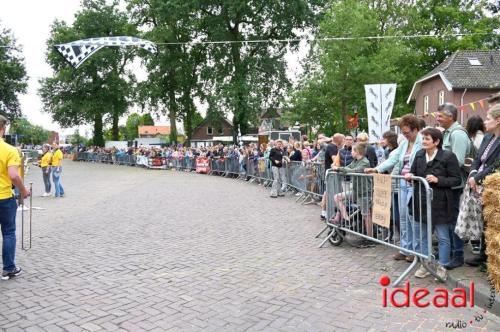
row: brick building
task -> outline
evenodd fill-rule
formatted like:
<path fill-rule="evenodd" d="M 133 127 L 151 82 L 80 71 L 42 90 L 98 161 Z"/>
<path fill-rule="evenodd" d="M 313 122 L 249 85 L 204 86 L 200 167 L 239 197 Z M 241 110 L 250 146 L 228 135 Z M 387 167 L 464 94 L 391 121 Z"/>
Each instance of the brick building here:
<path fill-rule="evenodd" d="M 491 95 L 500 91 L 500 49 L 491 51 L 457 51 L 430 72 L 415 82 L 407 103 L 415 101 L 415 114 L 420 118 L 424 118 L 428 125 L 435 125 L 436 121 L 432 114 L 441 103 L 450 102 L 458 106 L 464 105 L 459 115 L 458 121 L 465 124 L 470 116 L 478 115 L 485 119 L 488 104 L 484 99 Z M 469 103 L 474 103 L 473 108 Z M 479 103 L 480 99 L 484 101 Z"/>

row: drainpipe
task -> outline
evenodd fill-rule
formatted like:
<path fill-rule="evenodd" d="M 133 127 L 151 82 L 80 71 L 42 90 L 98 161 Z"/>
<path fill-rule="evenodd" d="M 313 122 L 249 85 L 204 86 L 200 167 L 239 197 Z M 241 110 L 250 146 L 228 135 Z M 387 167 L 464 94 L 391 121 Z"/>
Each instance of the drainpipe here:
<path fill-rule="evenodd" d="M 467 91 L 467 88 L 465 88 L 463 94 L 462 94 L 460 103 L 461 105 L 460 109 L 461 115 L 461 122 L 460 122 L 463 126 L 463 107 L 462 107 L 464 104 L 464 97 Z"/>

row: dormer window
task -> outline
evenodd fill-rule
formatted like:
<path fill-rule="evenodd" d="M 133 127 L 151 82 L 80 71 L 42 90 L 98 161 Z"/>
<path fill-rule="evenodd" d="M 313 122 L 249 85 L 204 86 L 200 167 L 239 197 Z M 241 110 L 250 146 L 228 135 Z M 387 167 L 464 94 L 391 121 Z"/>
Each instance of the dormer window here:
<path fill-rule="evenodd" d="M 482 66 L 482 64 L 479 60 L 478 58 L 468 58 L 468 60 L 471 66 Z"/>

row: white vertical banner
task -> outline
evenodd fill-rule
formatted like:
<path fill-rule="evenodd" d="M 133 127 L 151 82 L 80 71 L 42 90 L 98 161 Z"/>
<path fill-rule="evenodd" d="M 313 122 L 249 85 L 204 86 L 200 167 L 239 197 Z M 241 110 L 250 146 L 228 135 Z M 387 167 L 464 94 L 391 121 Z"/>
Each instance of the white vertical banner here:
<path fill-rule="evenodd" d="M 370 85 L 365 85 L 365 90 L 368 124 L 368 132 L 370 139 L 369 143 L 375 143 L 382 139 L 382 134 L 390 129 L 390 121 L 394 104 L 396 89 L 396 84 L 372 84 Z"/>

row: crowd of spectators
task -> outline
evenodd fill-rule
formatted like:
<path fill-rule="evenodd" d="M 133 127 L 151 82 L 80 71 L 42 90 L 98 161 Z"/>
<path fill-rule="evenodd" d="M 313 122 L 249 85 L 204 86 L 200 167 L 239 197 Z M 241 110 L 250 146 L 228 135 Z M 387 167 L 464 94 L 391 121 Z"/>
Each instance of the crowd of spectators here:
<path fill-rule="evenodd" d="M 236 162 L 236 171 L 251 177 L 260 177 L 264 172 L 266 178 L 272 182 L 270 197 L 275 198 L 283 195 L 290 188 L 322 197 L 320 218 L 325 219 L 327 202 L 331 200 L 338 210 L 330 221 L 336 224 L 350 220 L 345 200 L 350 200 L 357 204 L 361 214 L 366 236 L 373 236 L 377 231 L 372 222 L 372 185 L 370 176 L 361 187 L 355 173 L 378 173 L 398 175 L 393 181 L 391 225 L 387 240 L 398 238 L 401 250 L 393 259 L 411 262 L 416 258 L 411 253 L 427 254 L 427 241 L 434 234 L 438 242 L 434 254 L 439 262 L 437 274 L 443 281 L 447 276 L 447 270 L 456 268 L 464 264 L 477 265 L 486 260 L 484 235 L 474 236 L 460 231 L 474 223 L 483 229 L 483 220 L 471 220 L 466 211 L 460 211 L 461 199 L 465 195 L 480 196 L 482 179 L 499 168 L 500 152 L 500 94 L 489 99 L 490 110 L 485 121 L 478 117 L 471 117 L 464 129 L 457 121 L 458 111 L 455 105 L 447 103 L 439 106 L 435 114 L 440 127 L 434 128 L 426 126 L 425 122 L 411 114 L 403 116 L 398 122 L 400 134 L 391 131 L 385 132 L 381 141 L 374 144 L 369 143 L 370 138 L 365 132 L 354 137 L 350 134 L 335 133 L 330 138 L 320 132 L 311 142 L 306 135 L 299 140 L 295 139 L 270 141 L 265 144 L 252 143 L 244 146 L 218 144 L 214 146 L 197 148 L 181 146 L 159 147 L 131 147 L 126 149 L 80 148 L 79 152 L 101 153 L 116 156 L 134 155 L 139 159 L 144 158 L 146 165 L 148 159 L 177 160 L 192 160 L 198 157 L 206 157 L 217 163 L 228 159 Z M 336 188 L 334 197 L 328 197 L 325 186 L 325 172 L 330 169 L 344 176 L 345 182 Z M 433 190 L 432 206 L 425 206 L 425 193 L 412 184 L 412 179 L 416 176 L 423 178 Z M 466 262 L 464 258 L 464 241 L 471 241 L 479 255 Z M 427 234 L 426 220 L 427 210 L 431 211 L 433 223 L 432 234 Z M 429 275 L 428 269 L 421 265 L 414 276 L 423 278 Z M 418 199 L 421 205 L 417 210 L 411 202 Z"/>

